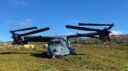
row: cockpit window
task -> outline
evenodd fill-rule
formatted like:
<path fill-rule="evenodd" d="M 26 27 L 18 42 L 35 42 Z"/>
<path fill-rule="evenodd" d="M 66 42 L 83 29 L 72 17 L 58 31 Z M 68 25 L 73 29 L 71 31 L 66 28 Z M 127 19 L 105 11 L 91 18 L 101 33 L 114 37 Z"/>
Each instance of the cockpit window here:
<path fill-rule="evenodd" d="M 61 45 L 60 41 L 55 41 L 55 46 L 57 46 Z"/>
<path fill-rule="evenodd" d="M 53 41 L 49 43 L 49 45 L 56 46 L 61 46 L 62 45 L 60 41 Z"/>
<path fill-rule="evenodd" d="M 55 41 L 55 44 L 60 44 L 60 41 Z"/>

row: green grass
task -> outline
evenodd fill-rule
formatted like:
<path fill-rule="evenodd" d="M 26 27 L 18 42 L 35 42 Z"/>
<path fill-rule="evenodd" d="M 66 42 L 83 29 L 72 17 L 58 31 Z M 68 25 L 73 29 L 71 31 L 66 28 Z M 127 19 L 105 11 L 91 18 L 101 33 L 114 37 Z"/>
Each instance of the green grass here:
<path fill-rule="evenodd" d="M 65 56 L 61 58 L 54 59 L 50 59 L 46 57 L 46 48 L 36 50 L 28 49 L 23 49 L 5 48 L 1 48 L 0 51 L 0 71 L 128 71 L 128 46 L 114 45 L 99 45 L 90 44 L 86 45 L 81 45 L 79 46 L 75 45 L 76 50 L 76 54 L 72 55 Z"/>

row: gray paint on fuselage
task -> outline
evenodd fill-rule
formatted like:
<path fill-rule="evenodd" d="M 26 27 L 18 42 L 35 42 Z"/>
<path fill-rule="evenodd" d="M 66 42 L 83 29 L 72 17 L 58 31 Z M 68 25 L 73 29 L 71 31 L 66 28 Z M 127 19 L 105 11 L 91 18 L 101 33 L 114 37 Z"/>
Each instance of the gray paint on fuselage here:
<path fill-rule="evenodd" d="M 48 47 L 48 55 L 51 56 L 58 56 L 69 55 L 69 54 L 74 52 L 75 49 L 71 47 L 70 42 L 64 38 L 60 37 L 56 37 L 58 38 L 54 38 L 49 42 Z"/>

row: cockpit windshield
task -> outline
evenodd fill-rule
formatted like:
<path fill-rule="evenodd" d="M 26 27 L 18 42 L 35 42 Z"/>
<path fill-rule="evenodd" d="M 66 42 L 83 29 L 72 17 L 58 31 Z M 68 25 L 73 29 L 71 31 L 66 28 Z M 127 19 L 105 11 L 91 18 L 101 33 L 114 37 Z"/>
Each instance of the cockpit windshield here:
<path fill-rule="evenodd" d="M 55 46 L 57 46 L 61 45 L 60 41 L 55 41 Z"/>
<path fill-rule="evenodd" d="M 51 46 L 61 46 L 61 42 L 59 41 L 52 41 L 48 44 Z"/>

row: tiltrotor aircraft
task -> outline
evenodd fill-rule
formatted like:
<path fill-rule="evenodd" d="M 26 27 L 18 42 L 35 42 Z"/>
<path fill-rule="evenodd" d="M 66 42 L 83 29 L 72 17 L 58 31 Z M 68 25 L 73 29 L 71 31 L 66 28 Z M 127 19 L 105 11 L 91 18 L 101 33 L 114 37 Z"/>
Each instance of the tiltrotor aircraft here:
<path fill-rule="evenodd" d="M 49 56 L 53 58 L 55 58 L 57 56 L 61 56 L 68 55 L 74 53 L 75 49 L 71 47 L 73 46 L 70 45 L 70 41 L 69 43 L 68 38 L 71 36 L 67 37 L 69 36 L 31 36 L 29 35 L 44 31 L 49 30 L 49 27 L 44 28 L 36 30 L 35 30 L 31 32 L 20 34 L 16 33 L 16 32 L 28 30 L 33 29 L 37 29 L 37 27 L 29 27 L 31 28 L 27 28 L 16 30 L 11 30 L 10 33 L 12 34 L 13 42 L 12 44 L 20 44 L 18 45 L 27 44 L 29 42 L 48 42 L 48 54 L 47 52 L 48 56 Z"/>
<path fill-rule="evenodd" d="M 83 27 L 77 26 L 66 25 L 66 28 L 70 28 L 82 30 L 87 30 L 91 31 L 89 30 L 98 31 L 94 33 L 82 33 L 69 35 L 63 36 L 30 36 L 30 35 L 41 32 L 51 29 L 49 27 L 41 28 L 43 29 L 38 29 L 36 28 L 38 27 L 32 27 L 16 30 L 11 30 L 10 32 L 12 35 L 13 40 L 12 44 L 14 45 L 17 44 L 21 45 L 23 44 L 27 44 L 29 42 L 48 42 L 48 53 L 47 51 L 48 56 L 53 57 L 51 58 L 55 58 L 57 56 L 62 56 L 72 54 L 76 51 L 75 50 L 71 45 L 70 40 L 69 42 L 69 38 L 80 37 L 86 37 L 99 38 L 101 39 L 102 37 L 102 39 L 107 36 L 109 35 L 110 31 L 107 30 L 111 28 L 111 27 L 103 29 L 104 30 L 92 29 Z M 33 29 L 37 29 L 37 30 L 32 31 L 30 32 L 19 34 L 16 32 L 28 30 L 32 30 Z M 96 35 L 99 35 L 99 37 L 96 37 Z M 96 24 L 91 24 L 94 25 L 98 25 Z M 88 25 L 90 24 L 85 24 Z M 101 25 L 103 25 L 102 23 Z"/>

